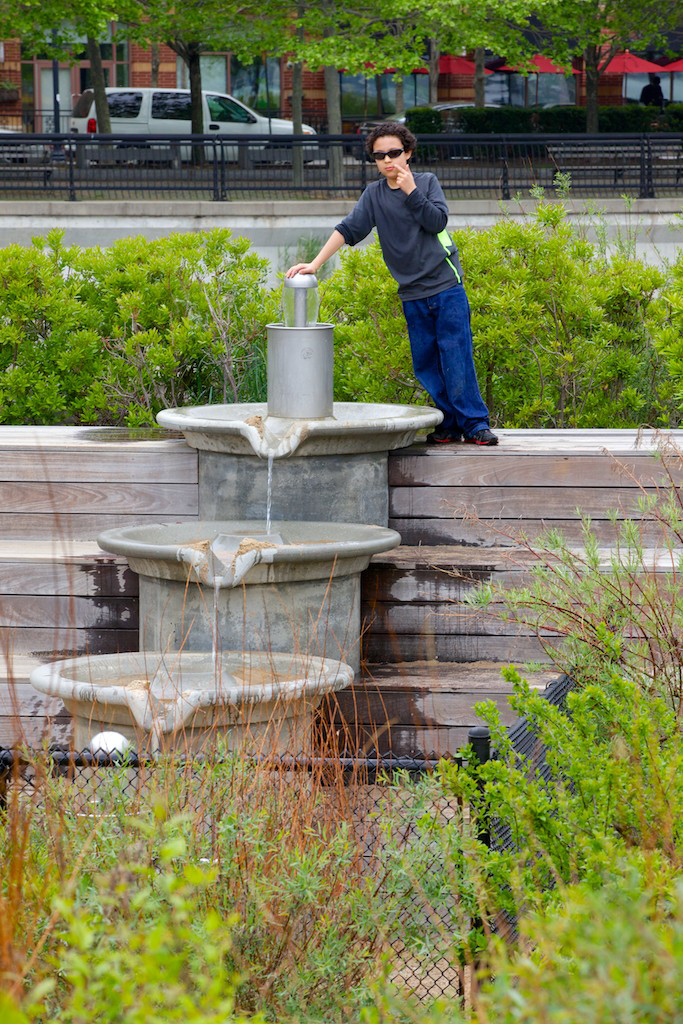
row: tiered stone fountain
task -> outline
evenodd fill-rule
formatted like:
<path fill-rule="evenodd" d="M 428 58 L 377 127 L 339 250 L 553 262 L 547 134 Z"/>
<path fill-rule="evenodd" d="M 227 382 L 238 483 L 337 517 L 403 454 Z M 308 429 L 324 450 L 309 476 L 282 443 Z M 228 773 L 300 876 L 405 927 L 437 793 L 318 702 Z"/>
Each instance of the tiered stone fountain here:
<path fill-rule="evenodd" d="M 103 729 L 115 728 L 138 743 L 198 748 L 211 736 L 222 735 L 228 747 L 300 752 L 310 748 L 313 713 L 324 694 L 349 685 L 360 662 L 360 574 L 374 554 L 398 546 L 400 535 L 388 528 L 387 452 L 412 442 L 418 429 L 436 426 L 442 414 L 427 407 L 333 404 L 333 325 L 317 323 L 316 279 L 309 276 L 285 280 L 285 323 L 268 327 L 268 403 L 191 407 L 164 411 L 157 417 L 162 425 L 182 430 L 189 444 L 199 449 L 199 522 L 138 527 L 108 531 L 97 539 L 104 550 L 126 555 L 140 578 L 141 653 L 83 658 L 41 667 L 31 678 L 39 690 L 62 697 L 74 716 L 77 747 Z"/>

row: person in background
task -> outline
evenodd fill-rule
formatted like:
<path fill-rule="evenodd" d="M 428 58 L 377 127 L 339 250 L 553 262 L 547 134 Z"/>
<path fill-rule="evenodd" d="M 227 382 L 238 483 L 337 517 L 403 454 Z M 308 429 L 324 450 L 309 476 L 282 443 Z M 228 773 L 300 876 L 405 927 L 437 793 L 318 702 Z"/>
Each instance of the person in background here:
<path fill-rule="evenodd" d="M 640 103 L 647 105 L 657 106 L 662 109 L 664 102 L 664 98 L 660 82 L 660 77 L 655 74 L 649 74 L 649 83 L 642 89 L 640 97 Z"/>
<path fill-rule="evenodd" d="M 314 273 L 345 244 L 353 245 L 363 240 L 376 226 L 384 260 L 397 283 L 407 325 L 415 375 L 444 416 L 442 424 L 426 438 L 430 444 L 468 443 L 486 446 L 498 445 L 498 437 L 491 431 L 488 411 L 480 393 L 474 365 L 469 306 L 457 250 L 447 231 L 448 205 L 438 180 L 433 173 L 412 173 L 409 163 L 416 149 L 416 137 L 402 124 L 389 121 L 371 131 L 366 140 L 366 152 L 375 162 L 381 177 L 366 188 L 352 212 L 339 223 L 316 257 L 309 263 L 299 263 L 287 269 L 286 276 Z"/>

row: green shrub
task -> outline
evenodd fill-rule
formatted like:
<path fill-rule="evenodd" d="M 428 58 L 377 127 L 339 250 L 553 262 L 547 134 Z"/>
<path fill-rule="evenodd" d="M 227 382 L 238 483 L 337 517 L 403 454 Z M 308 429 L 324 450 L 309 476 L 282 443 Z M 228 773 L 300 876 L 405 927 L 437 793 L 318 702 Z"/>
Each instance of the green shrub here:
<path fill-rule="evenodd" d="M 551 134 L 560 133 L 581 133 L 586 131 L 586 113 L 585 108 L 568 106 L 557 106 L 548 108 L 539 108 L 536 113 L 536 124 L 538 132 Z"/>
<path fill-rule="evenodd" d="M 481 108 L 467 107 L 447 113 L 448 118 L 458 125 L 458 129 L 468 134 L 480 134 L 497 133 L 503 134 L 556 133 L 581 133 L 586 131 L 586 111 L 584 107 L 570 106 L 560 106 L 548 108 L 525 107 L 505 107 L 496 108 Z M 671 104 L 662 111 L 657 108 L 630 103 L 619 106 L 600 106 L 599 111 L 599 131 L 605 133 L 680 132 L 683 121 L 683 104 Z"/>
<path fill-rule="evenodd" d="M 439 112 L 429 107 L 414 107 L 406 111 L 406 118 L 405 123 L 407 128 L 415 134 L 437 134 L 442 132 L 443 128 L 443 124 Z"/>
<path fill-rule="evenodd" d="M 530 108 L 520 108 L 508 106 L 499 108 L 485 108 L 465 107 L 459 114 L 459 124 L 462 131 L 468 134 L 505 133 L 517 133 L 528 134 L 534 130 L 534 111 Z"/>
<path fill-rule="evenodd" d="M 677 424 L 680 406 L 674 395 L 677 366 L 675 326 L 660 356 L 653 341 L 666 324 L 666 310 L 658 292 L 666 279 L 661 271 L 632 258 L 625 249 L 606 256 L 567 223 L 562 205 L 540 202 L 534 217 L 520 223 L 503 217 L 491 230 L 456 232 L 470 301 L 477 370 L 486 402 L 497 424 L 513 427 L 603 427 Z M 339 400 L 427 402 L 413 378 L 407 333 L 393 284 L 376 244 L 344 253 L 339 268 L 323 290 L 325 317 L 339 324 L 336 333 L 336 393 Z M 667 301 L 683 292 L 683 281 L 675 280 Z"/>
<path fill-rule="evenodd" d="M 630 133 L 656 131 L 659 111 L 654 107 L 642 106 L 635 103 L 629 103 L 622 106 L 603 106 L 599 108 L 599 131 L 607 133 L 613 132 Z"/>
<path fill-rule="evenodd" d="M 241 1021 L 243 1015 L 266 1013 L 269 1020 L 329 1022 L 356 1019 L 371 983 L 381 972 L 387 937 L 419 896 L 394 874 L 394 865 L 377 847 L 382 821 L 390 816 L 378 799 L 374 813 L 359 817 L 358 808 L 367 808 L 367 790 L 329 762 L 302 774 L 224 754 L 190 762 L 164 756 L 137 775 L 124 766 L 97 772 L 93 786 L 82 778 L 49 778 L 49 764 L 38 754 L 30 760 L 36 778 L 33 802 L 13 789 L 8 812 L 0 816 L 0 977 L 17 1013 L 27 1013 L 41 1022 L 109 1021 L 116 1024 L 189 1019 L 202 1023 Z"/>
<path fill-rule="evenodd" d="M 36 240 L 32 249 L 14 245 L 0 251 L 0 423 L 71 423 L 154 424 L 156 412 L 165 407 L 205 401 L 250 400 L 264 391 L 264 326 L 273 302 L 264 289 L 267 262 L 249 251 L 249 243 L 221 229 L 204 233 L 172 235 L 149 242 L 141 237 L 125 238 L 106 248 L 63 247 L 60 232 L 52 232 L 45 241 Z"/>
<path fill-rule="evenodd" d="M 335 369 L 334 390 L 336 401 L 411 403 L 426 404 L 429 400 L 413 375 L 409 342 L 395 283 L 386 269 L 379 246 L 376 242 L 364 248 L 352 248 L 344 251 L 338 268 L 321 288 L 321 320 L 335 323 Z"/>

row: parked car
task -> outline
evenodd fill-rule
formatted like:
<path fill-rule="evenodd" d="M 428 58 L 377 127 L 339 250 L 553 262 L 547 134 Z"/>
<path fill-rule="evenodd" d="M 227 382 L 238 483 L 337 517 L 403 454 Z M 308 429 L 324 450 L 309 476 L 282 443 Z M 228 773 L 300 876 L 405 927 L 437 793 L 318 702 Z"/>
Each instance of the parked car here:
<path fill-rule="evenodd" d="M 190 91 L 186 89 L 138 88 L 120 88 L 108 87 L 106 91 L 111 123 L 112 134 L 158 135 L 163 136 L 191 134 L 191 104 Z M 285 119 L 264 117 L 230 95 L 207 91 L 202 91 L 203 129 L 205 134 L 242 135 L 246 136 L 267 134 L 287 136 L 293 134 L 293 122 Z M 95 134 L 98 130 L 93 89 L 88 89 L 78 99 L 74 107 L 70 123 L 70 132 L 78 134 Z M 256 149 L 260 159 L 267 161 L 291 158 L 291 147 L 281 147 L 264 143 L 250 149 Z M 229 160 L 237 159 L 239 146 L 227 147 Z M 305 159 L 315 159 L 316 147 L 305 148 Z M 316 135 L 315 129 L 305 124 L 302 129 L 304 135 Z"/>
<path fill-rule="evenodd" d="M 49 163 L 53 152 L 53 147 L 42 142 L 30 141 L 21 141 L 24 133 L 20 130 L 2 126 L 0 130 L 0 163 L 41 165 Z"/>

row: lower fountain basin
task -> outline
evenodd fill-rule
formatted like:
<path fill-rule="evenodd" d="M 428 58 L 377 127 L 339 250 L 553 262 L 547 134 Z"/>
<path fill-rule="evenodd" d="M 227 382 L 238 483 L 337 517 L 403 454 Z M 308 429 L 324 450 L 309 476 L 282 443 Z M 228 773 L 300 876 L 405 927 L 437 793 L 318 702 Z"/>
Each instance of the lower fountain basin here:
<path fill-rule="evenodd" d="M 360 663 L 360 572 L 366 568 L 373 554 L 396 548 L 401 538 L 395 531 L 375 526 L 321 522 L 273 522 L 271 535 L 266 534 L 262 521 L 215 521 L 133 527 L 108 531 L 97 537 L 102 549 L 126 556 L 133 571 L 140 575 L 140 649 L 206 651 L 226 649 L 265 650 L 311 655 L 345 661 L 356 671 Z M 274 544 L 274 534 L 283 542 Z"/>
<path fill-rule="evenodd" d="M 328 455 L 388 451 L 412 444 L 418 430 L 433 428 L 443 420 L 442 413 L 436 409 L 419 406 L 357 403 L 334 403 L 332 416 L 319 419 L 286 419 L 269 416 L 267 404 L 259 403 L 197 406 L 163 410 L 156 418 L 162 426 L 183 432 L 188 444 L 203 451 L 280 458 L 291 456 Z"/>
<path fill-rule="evenodd" d="M 314 714 L 324 696 L 351 684 L 354 674 L 349 666 L 335 660 L 268 652 L 224 652 L 215 662 L 212 654 L 178 653 L 167 655 L 145 651 L 133 653 L 74 658 L 40 666 L 31 674 L 31 684 L 42 693 L 61 698 L 73 717 L 75 749 L 84 749 L 95 734 L 112 728 L 134 742 L 139 751 L 163 749 L 195 752 L 218 740 L 228 749 L 260 754 L 281 753 L 301 754 L 311 752 Z"/>

